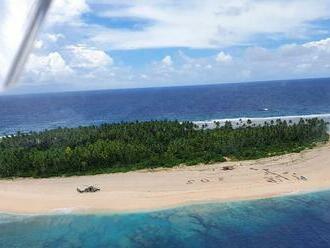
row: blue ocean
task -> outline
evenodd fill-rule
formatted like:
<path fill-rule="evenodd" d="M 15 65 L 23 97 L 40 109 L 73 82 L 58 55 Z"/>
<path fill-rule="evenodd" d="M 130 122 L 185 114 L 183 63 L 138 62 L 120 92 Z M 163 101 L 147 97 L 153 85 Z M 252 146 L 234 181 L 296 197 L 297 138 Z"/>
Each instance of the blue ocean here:
<path fill-rule="evenodd" d="M 330 191 L 262 200 L 227 203 L 201 204 L 153 212 L 118 214 L 111 213 L 99 214 L 64 214 L 31 216 L 0 214 L 0 247 L 330 247 Z M 0 95 L 0 136 L 20 131 L 25 132 L 55 128 L 59 126 L 70 127 L 93 124 L 97 125 L 105 122 L 138 121 L 161 119 L 200 121 L 229 118 L 254 117 L 259 118 L 285 116 L 330 115 L 330 79 L 307 79 L 304 80 L 245 83 L 199 86 L 76 92 L 23 95 Z"/>
<path fill-rule="evenodd" d="M 95 91 L 8 96 L 0 96 L 0 135 L 9 134 L 19 131 L 24 132 L 55 128 L 59 126 L 73 127 L 82 125 L 99 124 L 106 122 L 117 122 L 126 121 L 164 119 L 191 120 L 191 121 L 246 117 L 264 117 L 321 114 L 330 114 L 330 79 L 308 79 L 304 80 L 226 84 L 216 85 L 177 87 Z"/>

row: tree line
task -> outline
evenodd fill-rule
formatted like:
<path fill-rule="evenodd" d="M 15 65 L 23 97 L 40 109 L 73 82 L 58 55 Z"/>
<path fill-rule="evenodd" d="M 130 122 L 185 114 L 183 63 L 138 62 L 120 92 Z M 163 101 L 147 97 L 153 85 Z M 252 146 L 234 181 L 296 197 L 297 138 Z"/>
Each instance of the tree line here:
<path fill-rule="evenodd" d="M 316 119 L 302 119 L 297 123 L 289 123 L 280 120 L 262 125 L 255 126 L 250 124 L 233 128 L 232 123 L 228 122 L 223 126 L 217 125 L 215 129 L 200 128 L 191 122 L 165 121 L 134 122 L 128 123 L 106 124 L 94 126 L 71 128 L 59 128 L 40 132 L 20 133 L 10 136 L 3 137 L 0 141 L 0 177 L 4 178 L 11 177 L 43 177 L 73 175 L 77 175 L 127 171 L 146 168 L 165 167 L 170 167 L 181 164 L 191 165 L 201 163 L 209 163 L 222 162 L 228 158 L 240 160 L 260 158 L 294 152 L 299 152 L 306 148 L 312 147 L 318 142 L 328 141 L 327 124 L 324 120 Z"/>

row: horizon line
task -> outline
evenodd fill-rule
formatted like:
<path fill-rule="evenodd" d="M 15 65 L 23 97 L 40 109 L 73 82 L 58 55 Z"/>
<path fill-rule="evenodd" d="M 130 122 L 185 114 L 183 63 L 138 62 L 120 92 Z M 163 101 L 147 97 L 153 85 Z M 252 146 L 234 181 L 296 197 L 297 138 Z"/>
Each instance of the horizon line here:
<path fill-rule="evenodd" d="M 5 96 L 16 96 L 37 95 L 50 94 L 77 93 L 90 92 L 111 91 L 134 90 L 152 89 L 181 88 L 189 87 L 214 86 L 226 85 L 237 84 L 270 83 L 283 82 L 285 81 L 290 82 L 296 81 L 313 80 L 321 80 L 330 79 L 330 76 L 326 77 L 321 77 L 293 78 L 283 79 L 267 80 L 245 81 L 232 82 L 212 83 L 201 84 L 185 85 L 179 85 L 157 86 L 143 87 L 121 88 L 112 88 L 90 89 L 73 90 L 55 91 L 32 92 L 16 92 L 10 93 L 9 91 L 5 92 L 0 92 L 0 97 Z"/>

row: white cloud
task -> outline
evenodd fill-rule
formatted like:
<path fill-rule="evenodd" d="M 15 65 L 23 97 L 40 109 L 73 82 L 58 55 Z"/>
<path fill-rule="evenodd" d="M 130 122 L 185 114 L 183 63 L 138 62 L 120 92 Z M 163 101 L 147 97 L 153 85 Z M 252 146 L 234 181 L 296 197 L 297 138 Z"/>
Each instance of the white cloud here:
<path fill-rule="evenodd" d="M 209 57 L 191 57 L 178 50 L 177 55 L 173 55 L 174 59 L 179 61 L 170 67 L 166 67 L 161 64 L 156 64 L 139 73 L 147 75 L 150 80 L 142 78 L 143 84 L 154 83 L 156 77 L 158 85 L 177 85 L 179 81 L 181 85 L 188 84 L 218 83 L 248 81 L 267 80 L 286 79 L 291 78 L 326 77 L 330 75 L 329 65 L 330 57 L 330 53 L 324 51 L 324 47 L 328 39 L 324 39 L 299 45 L 295 44 L 281 46 L 278 48 L 268 49 L 260 47 L 251 47 L 244 51 L 242 55 L 234 57 L 223 52 Z M 227 66 L 218 66 L 219 61 Z M 318 46 L 312 45 L 310 44 L 318 44 Z M 215 58 L 219 57 L 218 62 Z"/>
<path fill-rule="evenodd" d="M 0 1 L 0 12 L 2 21 L 0 23 L 1 45 L 5 45 L 5 49 L 2 48 L 1 51 L 8 49 L 16 49 L 18 46 L 20 41 L 23 37 L 23 32 L 26 24 L 26 20 L 28 12 L 32 5 L 31 1 L 25 0 L 13 0 L 9 1 Z"/>
<path fill-rule="evenodd" d="M 232 56 L 223 52 L 221 52 L 217 54 L 216 59 L 217 62 L 226 63 L 228 63 L 232 61 Z"/>
<path fill-rule="evenodd" d="M 50 11 L 50 15 L 48 19 L 48 23 L 51 24 L 57 24 L 62 23 L 66 25 L 79 25 L 80 23 L 79 19 L 82 13 L 88 12 L 89 11 L 89 7 L 85 0 L 55 0 L 52 7 Z"/>
<path fill-rule="evenodd" d="M 58 34 L 60 33 L 55 34 L 53 33 L 49 33 L 47 34 L 46 35 L 47 39 L 52 42 L 56 42 L 60 39 L 64 39 L 66 37 L 62 34 Z"/>
<path fill-rule="evenodd" d="M 97 68 L 102 67 L 109 66 L 113 64 L 113 59 L 108 54 L 101 50 L 97 49 L 93 47 L 89 47 L 85 45 L 80 44 L 78 45 L 73 45 L 67 46 L 67 50 L 68 50 L 70 54 L 70 58 L 71 62 L 70 63 L 72 67 L 85 68 Z"/>
<path fill-rule="evenodd" d="M 30 57 L 27 67 L 27 71 L 30 72 L 40 75 L 46 76 L 51 75 L 56 76 L 70 73 L 73 71 L 72 70 L 67 64 L 61 55 L 57 52 L 53 52 L 45 56 L 40 56 L 32 54 Z"/>
<path fill-rule="evenodd" d="M 29 62 L 25 82 L 37 82 L 48 79 L 54 84 L 66 82 L 70 85 L 88 88 L 133 87 L 182 84 L 197 84 L 277 79 L 282 78 L 322 77 L 330 75 L 330 38 L 301 44 L 315 35 L 325 36 L 330 32 L 317 25 L 317 21 L 330 19 L 330 0 L 324 0 L 211 0 L 156 0 L 152 1 L 140 0 L 136 1 L 126 0 L 55 0 L 47 22 L 35 45 L 36 49 Z M 0 4 L 0 76 L 4 74 L 9 61 L 20 39 L 25 22 L 25 17 L 33 0 L 2 0 Z M 147 62 L 147 57 L 142 59 L 141 65 L 136 66 L 140 58 L 128 59 L 134 52 L 124 50 L 146 48 L 162 48 L 171 47 L 169 55 L 160 58 L 155 62 L 154 58 L 159 56 L 159 50 L 155 50 L 156 55 Z M 112 28 L 104 22 L 99 24 L 92 18 L 87 22 L 81 15 L 90 12 L 91 16 L 120 20 L 131 20 L 143 23 L 137 27 Z M 279 45 L 270 49 L 260 46 L 260 40 L 263 44 L 274 41 L 274 44 L 281 44 L 287 38 L 294 40 L 296 44 Z M 184 48 L 200 48 L 204 50 L 198 51 Z M 116 54 L 115 65 L 111 54 Z M 127 52 L 129 56 L 120 56 Z M 212 48 L 205 52 L 204 48 Z M 136 56 L 142 56 L 139 51 Z"/>
<path fill-rule="evenodd" d="M 162 64 L 166 66 L 172 66 L 173 65 L 173 61 L 171 56 L 168 55 L 166 56 L 162 59 Z"/>
<path fill-rule="evenodd" d="M 328 39 L 322 39 L 324 40 L 310 42 L 303 45 L 304 47 L 309 48 L 315 48 L 319 49 L 323 51 L 330 52 L 330 38 L 326 38 Z"/>
<path fill-rule="evenodd" d="M 27 0 L 11 0 L 9 1 L 0 1 L 0 18 L 1 16 L 0 25 L 0 80 L 2 81 L 8 69 L 9 65 L 13 58 L 21 40 L 23 38 L 22 34 L 23 34 L 27 16 L 28 10 L 30 9 L 32 2 Z"/>
<path fill-rule="evenodd" d="M 255 48 L 251 48 L 247 50 L 244 62 L 252 67 L 251 77 L 254 78 L 262 77 L 270 79 L 276 78 L 280 76 L 283 78 L 288 77 L 286 78 L 320 77 L 329 76 L 330 72 L 326 65 L 330 58 L 329 46 L 330 44 L 330 39 L 323 39 L 325 40 L 314 41 L 299 45 L 295 44 L 284 45 L 276 49 Z"/>
<path fill-rule="evenodd" d="M 330 76 L 329 64 L 330 58 L 330 54 L 321 49 L 311 46 L 311 48 L 308 43 L 299 45 L 295 44 L 285 45 L 275 49 L 268 49 L 257 47 L 253 47 L 248 49 L 241 55 L 233 57 L 230 63 L 226 63 L 226 66 L 219 66 L 219 62 L 214 59 L 218 54 L 209 55 L 206 57 L 190 57 L 181 51 L 166 56 L 157 62 L 151 62 L 144 67 L 139 69 L 120 65 L 112 65 L 112 63 L 105 63 L 107 54 L 100 50 L 83 45 L 75 45 L 62 50 L 61 53 L 48 54 L 44 56 L 33 55 L 36 61 L 33 66 L 29 66 L 29 73 L 35 75 L 32 79 L 39 82 L 46 79 L 51 79 L 52 84 L 66 82 L 77 89 L 121 88 L 132 87 L 162 86 L 177 85 L 185 85 L 211 83 L 217 83 L 295 78 Z M 99 54 L 100 58 L 95 59 L 95 54 Z M 324 40 L 314 42 L 323 44 Z M 90 78 L 94 79 L 92 84 Z"/>
<path fill-rule="evenodd" d="M 310 68 L 312 65 L 310 64 L 299 64 L 295 66 L 298 67 L 296 68 L 303 70 Z"/>
<path fill-rule="evenodd" d="M 17 50 L 24 33 L 27 23 L 27 17 L 34 3 L 34 0 L 4 0 L 0 2 L 0 80 L 2 81 Z M 47 17 L 48 27 L 51 26 L 62 23 L 69 25 L 73 24 L 76 25 L 81 24 L 79 18 L 81 14 L 90 10 L 85 0 L 55 0 L 50 11 L 50 16 Z M 43 48 L 44 42 L 40 40 L 36 42 L 35 47 L 38 49 Z M 54 41 L 62 36 L 58 35 L 48 37 Z"/>
<path fill-rule="evenodd" d="M 35 43 L 35 48 L 37 49 L 41 49 L 43 46 L 43 41 L 41 40 L 37 40 Z"/>
<path fill-rule="evenodd" d="M 148 79 L 148 76 L 145 74 L 141 74 L 140 77 L 144 79 Z"/>
<path fill-rule="evenodd" d="M 271 1 L 247 0 L 217 1 L 211 0 L 201 1 L 197 0 L 181 1 L 168 0 L 144 1 L 113 0 L 111 1 L 101 1 L 105 7 L 108 3 L 110 8 L 104 7 L 105 11 L 98 14 L 108 18 L 133 18 L 147 20 L 149 24 L 138 30 L 102 28 L 93 33 L 92 40 L 101 44 L 105 44 L 115 49 L 126 49 L 172 47 L 207 48 L 216 48 L 244 44 L 250 44 L 259 35 L 269 36 L 271 39 L 275 36 L 294 38 L 301 38 L 315 31 L 315 25 L 308 25 L 312 21 L 330 18 L 330 0 L 309 0 Z"/>

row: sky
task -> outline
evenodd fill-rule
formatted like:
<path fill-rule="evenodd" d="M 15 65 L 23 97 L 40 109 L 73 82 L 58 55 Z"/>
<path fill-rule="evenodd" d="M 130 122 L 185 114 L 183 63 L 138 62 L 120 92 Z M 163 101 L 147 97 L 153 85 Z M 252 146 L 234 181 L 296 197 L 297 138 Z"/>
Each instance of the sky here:
<path fill-rule="evenodd" d="M 108 89 L 190 85 L 276 80 L 285 79 L 330 77 L 330 0 L 148 0 L 54 0 L 53 4 L 44 26 L 38 37 L 22 78 L 12 92 L 37 92 Z M 0 0 L 0 77 L 1 83 L 20 41 L 33 0 Z"/>

